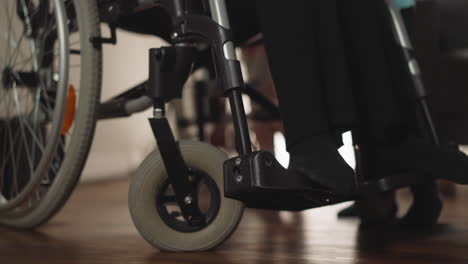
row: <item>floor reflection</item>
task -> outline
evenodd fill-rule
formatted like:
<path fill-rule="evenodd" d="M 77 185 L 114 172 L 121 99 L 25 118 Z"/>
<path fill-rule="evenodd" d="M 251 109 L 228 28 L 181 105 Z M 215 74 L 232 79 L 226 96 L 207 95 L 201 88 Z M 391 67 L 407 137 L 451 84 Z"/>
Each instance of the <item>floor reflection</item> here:
<path fill-rule="evenodd" d="M 47 225 L 35 232 L 21 232 L 0 228 L 0 263 L 64 263 L 68 264 L 135 263 L 152 263 L 163 264 L 188 263 L 219 264 L 280 263 L 338 263 L 342 264 L 383 263 L 415 264 L 468 263 L 468 255 L 466 251 L 468 244 L 468 215 L 465 210 L 468 199 L 468 192 L 461 192 L 456 200 L 447 200 L 439 225 L 430 230 L 402 229 L 397 226 L 387 225 L 376 228 L 360 228 L 358 219 L 337 219 L 336 213 L 351 203 L 346 203 L 297 213 L 256 210 L 246 210 L 244 217 L 238 229 L 230 239 L 214 251 L 185 254 L 160 252 L 149 245 L 136 231 L 128 214 L 126 196 L 127 180 L 111 184 L 87 185 L 80 187 L 63 211 Z M 407 208 L 408 199 L 403 196 L 400 201 L 402 210 Z"/>

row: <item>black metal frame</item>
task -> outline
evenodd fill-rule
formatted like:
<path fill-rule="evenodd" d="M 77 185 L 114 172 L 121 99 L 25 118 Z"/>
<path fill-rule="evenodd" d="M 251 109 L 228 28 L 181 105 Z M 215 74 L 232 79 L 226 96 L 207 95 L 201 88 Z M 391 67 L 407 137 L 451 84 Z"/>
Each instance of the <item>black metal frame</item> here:
<path fill-rule="evenodd" d="M 102 37 L 90 39 L 92 42 L 98 44 L 117 44 L 116 25 L 120 16 L 127 15 L 131 15 L 140 12 L 145 9 L 163 5 L 167 10 L 171 8 L 169 5 L 160 2 L 156 4 L 139 6 L 136 0 L 131 1 L 113 0 L 98 0 L 99 14 L 101 21 L 108 24 L 110 31 L 110 37 Z M 126 111 L 126 105 L 131 101 L 146 96 L 146 86 L 148 82 L 145 81 L 106 101 L 100 103 L 98 110 L 98 119 L 103 119 L 127 117 L 134 113 Z M 239 91 L 247 95 L 254 102 L 260 105 L 269 115 L 269 120 L 280 120 L 278 107 L 267 98 L 253 88 L 252 85 L 245 84 L 245 88 Z M 207 11 L 208 3 L 198 0 L 190 2 L 190 6 L 184 6 L 184 8 L 193 10 L 191 12 L 198 11 L 194 15 L 205 15 L 210 12 Z M 209 119 L 203 115 L 201 109 L 206 107 L 197 103 L 197 118 L 196 123 L 199 129 L 199 138 L 203 139 L 205 135 L 202 128 Z M 203 51 L 198 62 L 194 67 L 196 68 L 203 67 L 208 67 L 210 71 L 214 70 L 211 59 L 207 53 Z M 210 42 L 210 39 L 217 39 L 212 35 L 216 34 L 216 25 L 210 26 L 210 33 L 205 35 L 192 32 L 192 33 L 202 39 L 206 42 Z M 209 24 L 209 17 L 203 16 L 203 23 Z M 206 84 L 201 81 L 196 84 L 200 88 Z M 186 41 L 179 38 L 179 41 Z M 174 42 L 175 38 L 169 41 Z M 197 97 L 202 95 L 197 93 Z M 226 75 L 222 73 L 218 75 Z"/>
<path fill-rule="evenodd" d="M 150 70 L 147 91 L 147 95 L 154 100 L 155 117 L 150 119 L 151 125 L 167 171 L 169 180 L 173 187 L 184 218 L 190 223 L 195 225 L 203 221 L 197 205 L 195 191 L 188 181 L 188 169 L 184 162 L 164 114 L 164 104 L 175 98 L 180 98 L 183 85 L 188 77 L 196 55 L 196 45 L 200 43 L 208 44 L 213 56 L 217 76 L 225 95 L 229 98 L 236 134 L 237 151 L 242 155 L 247 155 L 251 153 L 251 145 L 241 93 L 244 86 L 239 61 L 224 56 L 224 44 L 233 41 L 230 30 L 221 26 L 206 15 L 206 5 L 195 6 L 186 1 L 169 1 L 161 1 L 163 6 L 172 16 L 174 29 L 173 40 L 175 46 L 150 49 Z"/>

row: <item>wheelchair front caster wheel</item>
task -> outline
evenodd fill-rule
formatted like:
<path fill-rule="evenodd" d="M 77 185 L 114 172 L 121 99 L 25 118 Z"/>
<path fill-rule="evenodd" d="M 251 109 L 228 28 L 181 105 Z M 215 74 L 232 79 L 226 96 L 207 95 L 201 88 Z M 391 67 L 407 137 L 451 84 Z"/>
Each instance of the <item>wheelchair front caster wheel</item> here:
<path fill-rule="evenodd" d="M 189 169 L 189 179 L 196 189 L 198 196 L 198 205 L 205 218 L 205 224 L 196 226 L 189 224 L 183 217 L 175 199 L 175 195 L 169 182 L 164 164 L 161 155 L 158 150 L 151 153 L 143 162 L 138 169 L 136 174 L 132 180 L 129 193 L 129 207 L 132 219 L 140 234 L 152 245 L 162 250 L 169 251 L 200 251 L 212 249 L 227 239 L 235 230 L 242 217 L 244 207 L 241 202 L 224 197 L 223 172 L 223 163 L 227 158 L 226 154 L 209 144 L 191 141 L 181 141 L 179 145 L 182 155 Z"/>

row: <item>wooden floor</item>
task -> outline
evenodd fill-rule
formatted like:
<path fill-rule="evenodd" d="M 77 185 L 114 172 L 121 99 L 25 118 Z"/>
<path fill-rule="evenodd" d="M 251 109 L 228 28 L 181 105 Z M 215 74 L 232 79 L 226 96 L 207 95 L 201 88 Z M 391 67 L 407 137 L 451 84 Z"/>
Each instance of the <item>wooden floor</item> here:
<path fill-rule="evenodd" d="M 215 251 L 189 254 L 162 253 L 152 247 L 141 238 L 132 224 L 128 212 L 126 199 L 128 182 L 122 180 L 113 182 L 80 185 L 63 211 L 46 225 L 34 232 L 17 232 L 0 228 L 0 264 L 28 263 L 35 264 L 48 263 L 81 264 L 122 263 L 130 264 L 143 263 L 175 264 L 180 263 L 217 263 L 228 264 L 243 263 L 367 263 L 392 264 L 409 263 L 413 264 L 468 263 L 468 191 L 461 192 L 456 200 L 447 201 L 440 224 L 429 234 L 411 234 L 392 228 L 370 231 L 359 231 L 357 219 L 340 220 L 336 218 L 336 212 L 347 204 L 312 210 L 300 213 L 272 212 L 247 210 L 239 227 L 233 237 Z"/>

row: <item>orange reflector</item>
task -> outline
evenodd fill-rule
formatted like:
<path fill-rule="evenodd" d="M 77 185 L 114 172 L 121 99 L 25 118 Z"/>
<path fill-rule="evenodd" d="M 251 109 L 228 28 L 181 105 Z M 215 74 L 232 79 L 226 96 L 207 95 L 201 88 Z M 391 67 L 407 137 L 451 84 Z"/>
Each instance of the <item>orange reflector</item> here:
<path fill-rule="evenodd" d="M 68 91 L 66 107 L 65 112 L 61 133 L 63 135 L 67 134 L 71 127 L 74 121 L 75 115 L 76 99 L 76 95 L 74 87 L 72 84 L 69 84 Z"/>

